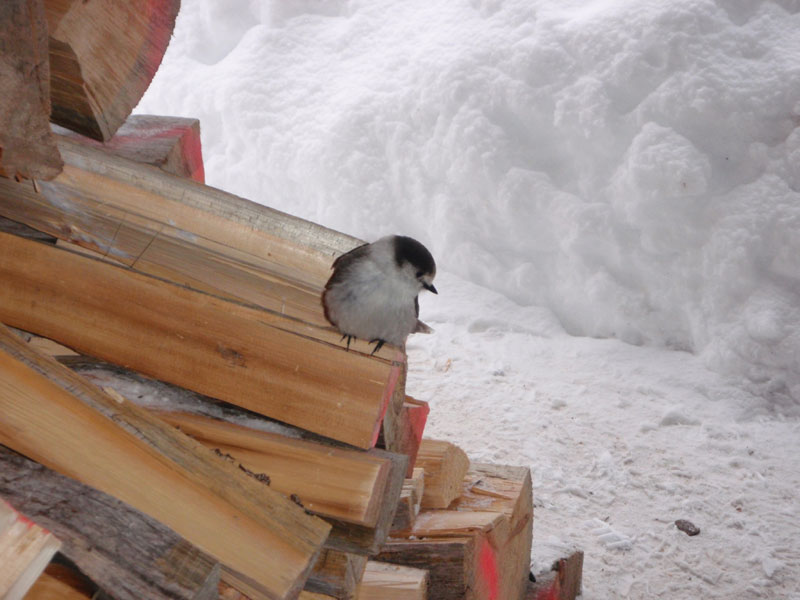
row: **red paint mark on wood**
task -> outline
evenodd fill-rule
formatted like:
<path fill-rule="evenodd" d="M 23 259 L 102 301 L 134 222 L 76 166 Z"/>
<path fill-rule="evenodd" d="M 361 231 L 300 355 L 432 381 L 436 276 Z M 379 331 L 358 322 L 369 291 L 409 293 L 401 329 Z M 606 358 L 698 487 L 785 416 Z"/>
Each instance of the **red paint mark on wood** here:
<path fill-rule="evenodd" d="M 545 589 L 539 591 L 537 595 L 535 600 L 559 600 L 560 594 L 559 585 L 557 579 L 552 585 Z"/>
<path fill-rule="evenodd" d="M 44 533 L 50 533 L 46 530 L 45 530 L 39 526 L 33 521 L 15 509 L 10 503 L 4 502 L 7 507 L 16 514 L 16 520 L 21 523 L 25 525 L 28 530 L 34 527 L 39 527 Z"/>
<path fill-rule="evenodd" d="M 148 24 L 149 34 L 148 38 L 149 44 L 145 44 L 139 57 L 138 63 L 147 75 L 148 84 L 151 81 L 162 61 L 173 31 L 177 12 L 173 15 L 171 7 L 165 6 L 164 0 L 150 0 L 144 8 L 143 21 Z"/>
<path fill-rule="evenodd" d="M 408 416 L 414 438 L 418 445 L 421 443 L 430 409 L 428 403 L 421 403 L 408 407 Z"/>
<path fill-rule="evenodd" d="M 483 580 L 486 581 L 488 586 L 489 600 L 501 600 L 499 597 L 499 576 L 497 564 L 497 557 L 495 552 L 487 540 L 483 539 L 479 553 L 479 565 Z"/>

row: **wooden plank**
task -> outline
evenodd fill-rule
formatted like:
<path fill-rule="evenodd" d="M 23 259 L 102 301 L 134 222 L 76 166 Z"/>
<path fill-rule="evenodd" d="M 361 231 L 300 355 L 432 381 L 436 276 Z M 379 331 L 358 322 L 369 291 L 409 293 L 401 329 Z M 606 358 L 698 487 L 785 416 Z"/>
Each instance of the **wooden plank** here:
<path fill-rule="evenodd" d="M 0 320 L 12 326 L 50 338 L 75 350 L 130 367 L 145 374 L 212 396 L 361 448 L 369 448 L 375 444 L 386 405 L 393 392 L 393 372 L 400 367 L 307 338 L 304 325 L 265 310 L 228 301 L 59 249 L 0 233 L 0 277 L 10 284 L 0 287 Z M 143 353 L 141 348 L 159 349 Z"/>
<path fill-rule="evenodd" d="M 51 533 L 38 524 L 30 520 L 17 511 L 0 497 L 0 598 L 7 600 L 19 600 L 24 597 L 62 543 Z"/>
<path fill-rule="evenodd" d="M 58 134 L 115 155 L 137 162 L 155 166 L 169 173 L 204 183 L 204 169 L 202 156 L 199 119 L 136 114 L 129 116 L 113 136 L 107 142 L 100 142 L 55 125 L 53 130 Z"/>
<path fill-rule="evenodd" d="M 229 455 L 251 471 L 268 474 L 271 488 L 288 496 L 293 495 L 308 510 L 322 516 L 374 527 L 382 510 L 391 509 L 381 506 L 392 465 L 391 461 L 373 454 L 342 448 L 335 448 L 304 440 L 292 439 L 276 433 L 255 430 L 239 425 L 199 415 L 158 411 L 157 416 L 208 447 Z"/>
<path fill-rule="evenodd" d="M 0 86 L 2 90 L 0 97 L 0 176 L 51 179 L 61 171 L 63 163 L 49 127 L 50 103 L 50 69 L 47 52 L 48 46 L 47 24 L 42 0 L 4 0 L 0 5 L 0 49 Z"/>
<path fill-rule="evenodd" d="M 50 47 L 52 114 L 53 122 L 98 140 L 108 140 L 126 119 L 143 95 L 162 60 L 170 39 L 180 4 L 179 0 L 131 0 L 121 3 L 114 0 L 97 0 L 90 2 L 79 0 L 46 0 Z"/>
<path fill-rule="evenodd" d="M 428 598 L 427 592 L 428 572 L 425 570 L 369 560 L 362 580 L 358 590 L 357 600 L 424 600 Z"/>
<path fill-rule="evenodd" d="M 108 495 L 55 472 L 0 445 L 0 494 L 18 510 L 50 530 L 63 542 L 61 553 L 116 600 L 176 600 L 180 599 L 211 600 L 216 598 L 220 575 L 219 563 L 189 543 L 163 524 Z"/>
<path fill-rule="evenodd" d="M 325 549 L 321 554 L 306 584 L 305 591 L 327 595 L 342 600 L 352 600 L 356 597 L 359 583 L 362 579 L 367 563 L 367 556 L 345 553 Z"/>
<path fill-rule="evenodd" d="M 328 533 L 329 525 L 306 514 L 300 507 L 219 458 L 204 447 L 129 402 L 118 402 L 48 357 L 39 355 L 6 329 L 0 327 L 0 413 L 0 442 L 55 470 L 112 495 L 161 521 L 222 562 L 226 579 L 253 598 L 288 598 L 297 593 L 305 580 Z"/>
<path fill-rule="evenodd" d="M 463 481 L 469 467 L 469 461 L 465 453 L 455 445 L 446 441 L 423 439 L 418 452 L 415 466 L 423 468 L 425 473 L 424 491 L 422 501 L 422 508 L 446 508 L 461 494 Z"/>

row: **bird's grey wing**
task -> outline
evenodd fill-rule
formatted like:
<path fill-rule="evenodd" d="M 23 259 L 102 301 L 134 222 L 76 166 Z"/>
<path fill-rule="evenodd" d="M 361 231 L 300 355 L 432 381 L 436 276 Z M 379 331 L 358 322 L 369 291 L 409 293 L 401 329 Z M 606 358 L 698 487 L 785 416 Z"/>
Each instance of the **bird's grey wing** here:
<path fill-rule="evenodd" d="M 326 289 L 340 282 L 345 276 L 353 263 L 364 257 L 368 253 L 368 249 L 369 244 L 363 244 L 341 255 L 335 259 L 332 265 L 333 273 L 326 285 Z"/>

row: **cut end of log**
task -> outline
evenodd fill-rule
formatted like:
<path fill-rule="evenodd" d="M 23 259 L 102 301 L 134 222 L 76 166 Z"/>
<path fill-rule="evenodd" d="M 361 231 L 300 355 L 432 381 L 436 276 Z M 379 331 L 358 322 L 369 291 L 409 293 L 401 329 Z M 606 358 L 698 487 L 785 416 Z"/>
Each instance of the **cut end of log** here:
<path fill-rule="evenodd" d="M 81 0 L 64 0 L 47 3 L 47 17 L 50 39 L 50 78 L 53 122 L 99 141 L 109 140 L 130 114 L 145 92 L 162 60 L 171 36 L 179 7 L 179 0 L 133 0 L 123 3 L 106 0 L 88 3 Z"/>
<path fill-rule="evenodd" d="M 463 450 L 451 443 L 446 441 L 423 439 L 418 452 L 415 466 L 423 468 L 425 472 L 425 480 L 422 501 L 422 507 L 443 509 L 448 507 L 461 493 L 463 481 L 469 467 L 469 460 Z"/>

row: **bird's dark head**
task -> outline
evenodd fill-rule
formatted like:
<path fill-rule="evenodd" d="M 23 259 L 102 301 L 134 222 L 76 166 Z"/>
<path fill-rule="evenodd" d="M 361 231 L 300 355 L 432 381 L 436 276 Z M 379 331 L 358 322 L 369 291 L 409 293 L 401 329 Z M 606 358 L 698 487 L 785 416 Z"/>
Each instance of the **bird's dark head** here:
<path fill-rule="evenodd" d="M 394 259 L 399 269 L 419 283 L 419 289 L 426 289 L 434 293 L 438 293 L 432 282 L 436 274 L 436 267 L 434 259 L 426 247 L 415 239 L 405 236 L 393 236 Z"/>

